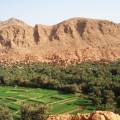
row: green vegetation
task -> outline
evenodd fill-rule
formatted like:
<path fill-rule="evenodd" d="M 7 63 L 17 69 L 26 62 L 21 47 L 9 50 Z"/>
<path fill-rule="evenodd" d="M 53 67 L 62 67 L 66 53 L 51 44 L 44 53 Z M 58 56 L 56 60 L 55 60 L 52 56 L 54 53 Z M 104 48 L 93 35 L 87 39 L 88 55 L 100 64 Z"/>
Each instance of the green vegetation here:
<path fill-rule="evenodd" d="M 11 114 L 5 106 L 1 105 L 0 106 L 0 120 L 13 120 L 12 115 Z"/>
<path fill-rule="evenodd" d="M 47 110 L 47 106 L 40 104 L 42 105 L 38 104 L 30 104 L 28 105 L 24 105 L 21 109 L 21 120 L 45 120 L 49 117 L 48 116 L 47 113 L 48 115 Z"/>
<path fill-rule="evenodd" d="M 14 87 L 2 87 L 1 85 L 0 90 L 0 103 L 4 105 L 5 104 L 9 109 L 12 114 L 13 114 L 14 118 L 19 118 L 20 116 L 20 109 L 23 108 L 21 111 L 22 111 L 22 115 L 25 114 L 23 115 L 29 114 L 29 109 L 28 112 L 23 113 L 24 109 L 25 109 L 30 105 L 28 104 L 41 104 L 46 105 L 48 106 L 48 110 L 49 114 L 70 113 L 76 113 L 77 111 L 86 112 L 90 112 L 94 110 L 95 110 L 95 106 L 93 105 L 91 100 L 87 99 L 86 97 L 82 95 L 77 93 L 78 94 L 64 94 L 59 92 L 55 90 L 42 89 L 38 88 L 32 88 Z M 27 107 L 26 105 L 27 103 Z"/>
<path fill-rule="evenodd" d="M 103 110 L 110 110 L 119 113 L 120 109 L 120 61 L 109 63 L 86 62 L 80 64 L 74 65 L 70 65 L 66 67 L 57 66 L 43 63 L 26 64 L 22 64 L 10 66 L 0 66 L 0 82 L 1 86 L 12 86 L 17 87 L 17 86 L 24 87 L 28 87 L 26 88 L 16 88 L 18 89 L 6 87 L 4 91 L 2 87 L 0 88 L 1 94 L 0 92 L 1 101 L 4 101 L 1 99 L 5 98 L 6 103 L 9 103 L 8 107 L 13 111 L 18 111 L 19 108 L 20 110 L 20 105 L 15 102 L 23 99 L 23 103 L 38 103 L 49 104 L 50 106 L 49 108 L 51 113 L 61 113 L 73 111 L 70 113 L 74 113 L 75 109 L 81 112 L 84 109 L 79 110 L 77 106 L 82 106 L 79 108 L 83 108 L 87 111 L 89 109 L 94 110 L 94 105 L 92 109 L 91 104 L 93 103 L 96 107 L 96 109 Z M 83 96 L 79 97 L 75 95 L 78 94 L 86 96 L 88 97 L 84 99 L 83 100 Z M 92 103 L 88 101 L 88 106 L 85 102 L 85 108 L 84 105 L 84 101 L 89 100 L 90 101 L 91 99 Z M 33 90 L 24 95 L 25 91 L 27 91 L 28 90 Z M 40 96 L 43 92 L 46 97 Z M 11 92 L 10 88 L 14 90 Z M 47 95 L 46 96 L 45 91 L 47 91 Z M 8 89 L 7 94 L 5 91 Z M 12 100 L 13 101 L 12 104 L 10 104 Z M 45 89 L 40 89 L 40 88 L 44 88 Z M 21 93 L 23 93 L 22 97 Z M 53 92 L 52 94 L 50 93 Z"/>

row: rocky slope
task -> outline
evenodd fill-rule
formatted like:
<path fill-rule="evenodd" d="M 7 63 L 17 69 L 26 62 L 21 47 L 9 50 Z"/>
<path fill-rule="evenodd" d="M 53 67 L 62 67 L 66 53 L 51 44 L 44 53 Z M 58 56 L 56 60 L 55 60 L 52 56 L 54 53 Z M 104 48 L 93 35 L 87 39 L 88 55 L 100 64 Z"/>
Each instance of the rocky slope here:
<path fill-rule="evenodd" d="M 37 62 L 37 61 L 53 63 L 58 64 L 63 64 L 76 63 L 81 62 L 86 60 L 99 61 L 108 61 L 120 59 L 120 25 L 112 22 L 111 21 L 99 20 L 80 18 L 76 18 L 67 20 L 60 23 L 52 26 L 40 25 L 38 24 L 33 27 L 28 25 L 21 21 L 14 18 L 8 19 L 10 20 L 0 22 L 0 62 L 3 63 L 9 63 L 30 62 Z"/>
<path fill-rule="evenodd" d="M 68 115 L 70 114 L 66 115 L 54 115 L 48 116 L 50 117 L 46 120 L 120 120 L 120 115 L 112 113 L 113 112 L 103 111 L 96 111 L 96 112 L 89 114 L 83 115 L 79 115 L 79 114 L 75 116 L 76 115 Z"/>

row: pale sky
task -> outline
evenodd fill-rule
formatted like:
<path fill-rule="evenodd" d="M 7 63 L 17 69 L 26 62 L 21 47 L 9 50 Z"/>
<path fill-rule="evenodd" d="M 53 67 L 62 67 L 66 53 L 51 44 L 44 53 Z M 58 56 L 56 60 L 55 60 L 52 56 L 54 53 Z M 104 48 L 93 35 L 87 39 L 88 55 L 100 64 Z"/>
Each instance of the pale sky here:
<path fill-rule="evenodd" d="M 120 23 L 120 0 L 0 0 L 0 20 L 4 20 L 14 17 L 22 20 L 29 24 L 33 25 L 37 23 L 44 24 L 55 24 L 64 20 L 67 19 L 75 17 L 95 18 L 100 19 L 105 19 L 112 20 L 112 21 Z"/>

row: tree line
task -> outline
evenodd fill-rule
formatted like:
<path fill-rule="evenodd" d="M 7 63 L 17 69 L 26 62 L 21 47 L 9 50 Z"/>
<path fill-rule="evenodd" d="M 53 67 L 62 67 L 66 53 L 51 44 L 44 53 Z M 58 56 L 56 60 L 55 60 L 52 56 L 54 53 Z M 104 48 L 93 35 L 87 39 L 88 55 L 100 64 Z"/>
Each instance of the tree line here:
<path fill-rule="evenodd" d="M 19 86 L 30 87 L 34 87 L 52 89 L 58 90 L 65 93 L 81 93 L 87 95 L 89 99 L 91 99 L 96 106 L 98 110 L 111 110 L 115 112 L 119 113 L 120 109 L 120 61 L 113 62 L 109 63 L 103 63 L 91 62 L 87 61 L 89 62 L 84 62 L 80 64 L 74 65 L 70 65 L 66 67 L 64 67 L 43 63 L 25 64 L 27 65 L 22 64 L 5 67 L 4 66 L 0 66 L 0 84 L 2 85 Z"/>

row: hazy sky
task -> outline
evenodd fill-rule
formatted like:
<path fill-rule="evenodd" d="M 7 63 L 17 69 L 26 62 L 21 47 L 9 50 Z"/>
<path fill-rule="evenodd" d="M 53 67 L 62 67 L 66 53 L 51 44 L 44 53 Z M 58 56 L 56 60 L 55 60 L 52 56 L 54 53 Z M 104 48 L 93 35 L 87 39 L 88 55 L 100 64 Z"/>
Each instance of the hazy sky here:
<path fill-rule="evenodd" d="M 0 20 L 5 20 L 9 18 L 14 17 L 23 20 L 29 24 L 41 23 L 42 24 L 55 24 L 66 19 L 76 17 L 98 18 L 103 19 L 107 19 L 112 20 L 116 22 L 120 22 L 120 0 L 0 0 Z"/>

